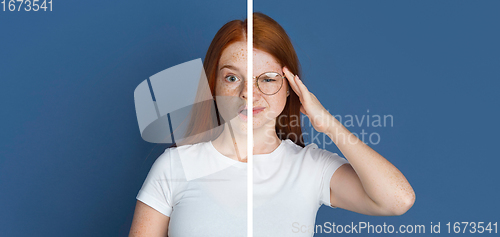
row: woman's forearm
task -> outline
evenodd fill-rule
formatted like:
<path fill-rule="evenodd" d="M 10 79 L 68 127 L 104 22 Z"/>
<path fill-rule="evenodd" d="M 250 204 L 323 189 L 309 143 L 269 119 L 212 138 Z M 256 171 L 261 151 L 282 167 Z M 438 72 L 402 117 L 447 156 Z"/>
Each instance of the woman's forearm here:
<path fill-rule="evenodd" d="M 330 115 L 331 120 L 328 127 L 325 132 L 340 150 L 356 172 L 361 182 L 366 193 L 379 207 L 397 214 L 401 214 L 407 211 L 413 204 L 415 200 L 415 194 L 411 186 L 401 172 L 387 160 L 359 139 L 346 128 L 334 117 Z"/>

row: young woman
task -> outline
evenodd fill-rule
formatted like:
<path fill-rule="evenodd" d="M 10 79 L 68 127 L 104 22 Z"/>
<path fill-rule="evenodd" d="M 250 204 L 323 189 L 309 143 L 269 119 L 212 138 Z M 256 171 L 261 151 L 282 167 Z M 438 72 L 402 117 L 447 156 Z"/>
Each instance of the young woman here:
<path fill-rule="evenodd" d="M 298 58 L 287 34 L 277 22 L 262 13 L 254 13 L 254 24 L 253 79 L 247 79 L 246 22 L 237 20 L 229 22 L 218 31 L 208 50 L 204 64 L 210 90 L 215 93 L 216 113 L 221 115 L 219 119 L 207 119 L 214 109 L 207 105 L 194 111 L 185 145 L 167 149 L 155 162 L 139 193 L 130 236 L 211 236 L 246 236 L 246 205 L 254 205 L 254 236 L 312 236 L 313 232 L 303 231 L 314 225 L 317 211 L 322 204 L 345 209 L 368 215 L 402 215 L 414 204 L 415 193 L 401 172 L 383 157 L 353 135 L 326 110 L 300 79 Z M 300 124 L 300 112 L 308 116 L 315 130 L 326 134 L 332 139 L 347 159 L 313 145 L 304 146 Z M 246 145 L 247 117 L 253 114 L 254 203 L 246 203 Z M 253 86 L 253 109 L 247 108 L 247 86 Z"/>

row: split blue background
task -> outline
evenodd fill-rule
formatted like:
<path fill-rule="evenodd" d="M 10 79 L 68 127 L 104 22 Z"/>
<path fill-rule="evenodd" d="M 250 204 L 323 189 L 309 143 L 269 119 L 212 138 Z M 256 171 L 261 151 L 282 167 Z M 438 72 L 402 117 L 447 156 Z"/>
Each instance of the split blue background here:
<path fill-rule="evenodd" d="M 53 12 L 0 12 L 0 103 L 1 107 L 0 158 L 0 228 L 2 236 L 127 236 L 132 220 L 136 195 L 153 162 L 168 146 L 147 143 L 141 139 L 135 114 L 133 92 L 139 83 L 159 71 L 196 58 L 203 58 L 215 33 L 227 21 L 246 18 L 246 1 L 184 1 L 177 3 L 170 1 L 151 1 L 146 3 L 135 1 L 61 1 L 53 0 Z M 446 232 L 445 222 L 498 222 L 499 156 L 496 151 L 498 144 L 500 42 L 498 1 L 326 1 L 306 3 L 302 1 L 254 1 L 254 10 L 268 14 L 281 24 L 290 35 L 300 59 L 306 84 L 332 114 L 358 116 L 393 115 L 394 126 L 379 127 L 357 126 L 348 128 L 353 132 L 378 133 L 381 141 L 372 147 L 402 171 L 416 192 L 416 203 L 405 215 L 396 217 L 373 217 L 323 206 L 318 213 L 317 224 L 332 222 L 343 225 L 352 223 L 424 225 L 428 235 L 430 222 L 441 222 L 441 231 Z M 335 145 L 327 145 L 326 149 L 339 153 Z"/>

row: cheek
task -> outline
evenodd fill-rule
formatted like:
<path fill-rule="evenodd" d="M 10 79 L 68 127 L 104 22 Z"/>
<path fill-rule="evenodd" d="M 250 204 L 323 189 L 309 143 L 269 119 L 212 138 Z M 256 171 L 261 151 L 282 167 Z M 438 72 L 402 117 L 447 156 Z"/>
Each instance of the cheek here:
<path fill-rule="evenodd" d="M 271 112 L 273 115 L 278 116 L 283 110 L 286 104 L 287 99 L 286 95 L 286 91 L 284 94 L 280 92 L 280 93 L 274 96 L 276 98 L 270 98 L 270 102 Z"/>
<path fill-rule="evenodd" d="M 228 87 L 230 86 L 225 85 L 222 83 L 216 83 L 215 90 L 215 95 L 218 96 L 235 96 L 237 95 L 237 91 L 233 88 Z"/>
<path fill-rule="evenodd" d="M 221 84 L 217 82 L 215 88 L 215 93 L 216 97 L 218 95 L 223 95 L 225 92 L 224 87 L 223 89 L 223 85 L 222 87 Z"/>

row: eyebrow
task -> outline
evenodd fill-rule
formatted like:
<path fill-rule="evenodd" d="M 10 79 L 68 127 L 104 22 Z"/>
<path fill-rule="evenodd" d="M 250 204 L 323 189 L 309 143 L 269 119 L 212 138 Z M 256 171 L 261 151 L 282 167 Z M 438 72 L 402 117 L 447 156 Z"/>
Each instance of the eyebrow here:
<path fill-rule="evenodd" d="M 230 65 L 226 64 L 228 65 L 224 65 L 218 70 L 221 70 L 225 68 L 233 69 L 234 70 L 239 72 L 239 69 L 236 67 L 232 65 Z"/>

